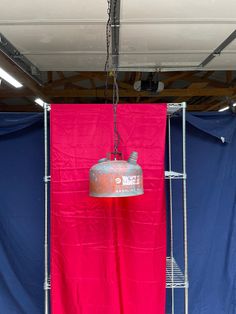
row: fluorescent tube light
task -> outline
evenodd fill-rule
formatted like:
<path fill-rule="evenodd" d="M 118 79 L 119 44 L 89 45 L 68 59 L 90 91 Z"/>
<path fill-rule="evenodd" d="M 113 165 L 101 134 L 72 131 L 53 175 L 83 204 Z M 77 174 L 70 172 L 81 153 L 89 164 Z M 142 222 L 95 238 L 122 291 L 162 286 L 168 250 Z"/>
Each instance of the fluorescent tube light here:
<path fill-rule="evenodd" d="M 45 108 L 46 105 L 47 110 L 50 111 L 50 109 L 51 109 L 49 104 L 44 101 L 40 98 L 36 98 L 38 99 L 35 99 L 35 103 L 44 108 Z"/>
<path fill-rule="evenodd" d="M 42 99 L 38 98 L 36 100 L 35 98 L 35 103 L 36 103 L 42 107 L 44 107 L 45 103 L 46 104 Z"/>
<path fill-rule="evenodd" d="M 1 68 L 0 69 L 0 78 L 2 78 L 3 79 L 16 88 L 19 88 L 23 86 L 22 84 L 15 79 L 9 74 Z"/>
<path fill-rule="evenodd" d="M 225 107 L 224 107 L 218 110 L 220 112 L 221 112 L 225 111 L 229 109 L 229 106 Z"/>

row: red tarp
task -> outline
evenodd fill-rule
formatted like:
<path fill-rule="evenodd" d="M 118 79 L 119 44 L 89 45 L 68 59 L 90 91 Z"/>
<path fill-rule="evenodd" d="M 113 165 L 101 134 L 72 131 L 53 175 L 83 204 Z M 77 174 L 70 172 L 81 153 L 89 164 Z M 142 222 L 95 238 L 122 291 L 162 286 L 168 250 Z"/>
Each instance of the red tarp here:
<path fill-rule="evenodd" d="M 166 105 L 148 104 L 118 104 L 118 127 L 121 137 L 120 149 L 124 154 L 126 160 L 131 151 L 137 151 L 139 155 L 138 162 L 143 169 L 145 194 L 141 196 L 112 199 L 89 197 L 89 168 L 113 149 L 114 132 L 113 127 L 113 113 L 111 105 L 98 104 L 90 105 L 51 105 L 51 284 L 52 314 L 165 314 L 166 229 L 165 201 L 164 188 L 164 160 L 166 113 Z"/>

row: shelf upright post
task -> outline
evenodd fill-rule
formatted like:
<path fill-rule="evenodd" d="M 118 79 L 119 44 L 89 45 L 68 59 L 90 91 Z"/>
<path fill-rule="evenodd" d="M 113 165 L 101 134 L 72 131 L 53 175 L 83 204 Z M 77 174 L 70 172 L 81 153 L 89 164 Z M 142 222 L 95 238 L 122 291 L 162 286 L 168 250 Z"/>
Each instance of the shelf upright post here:
<path fill-rule="evenodd" d="M 170 216 L 170 247 L 171 267 L 171 280 L 172 284 L 171 291 L 171 300 L 172 312 L 170 313 L 174 314 L 175 310 L 175 300 L 174 281 L 174 263 L 173 265 L 174 259 L 174 244 L 173 225 L 173 202 L 172 183 L 172 179 L 170 175 L 169 182 L 169 196 Z M 171 118 L 169 114 L 168 116 L 168 155 L 169 161 L 168 159 L 169 166 L 169 170 L 171 173 L 172 169 L 172 159 L 171 140 Z"/>
<path fill-rule="evenodd" d="M 183 136 L 182 145 L 182 151 L 183 157 L 182 155 L 183 165 L 183 195 L 183 223 L 184 231 L 183 229 L 184 235 L 184 270 L 185 290 L 185 314 L 188 314 L 189 301 L 188 298 L 188 251 L 187 222 L 187 194 L 186 181 L 187 177 L 186 172 L 186 104 L 184 101 L 182 104 L 183 108 L 182 109 L 182 138 Z"/>
<path fill-rule="evenodd" d="M 44 225 L 44 300 L 44 312 L 45 314 L 49 314 L 49 290 L 50 288 L 49 281 L 48 256 L 48 185 L 49 181 L 48 170 L 48 126 L 47 121 L 49 105 L 46 103 L 44 103 L 44 220 L 45 218 Z"/>

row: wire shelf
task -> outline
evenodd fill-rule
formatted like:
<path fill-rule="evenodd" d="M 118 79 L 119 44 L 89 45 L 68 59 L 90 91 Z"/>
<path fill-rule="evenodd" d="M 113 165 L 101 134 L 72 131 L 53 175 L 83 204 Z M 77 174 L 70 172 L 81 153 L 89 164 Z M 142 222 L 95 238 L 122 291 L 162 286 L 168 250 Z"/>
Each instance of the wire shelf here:
<path fill-rule="evenodd" d="M 166 260 L 166 288 L 183 288 L 188 287 L 188 284 L 185 283 L 184 276 L 176 262 L 174 258 L 172 259 L 171 257 L 167 257 Z M 46 282 L 45 281 L 44 288 L 46 290 L 50 290 L 51 288 L 51 283 L 50 276 Z M 172 278 L 172 266 L 173 268 L 173 281 Z"/>
<path fill-rule="evenodd" d="M 168 103 L 167 106 L 167 113 L 168 115 L 172 115 L 183 109 L 185 105 L 185 103 Z"/>
<path fill-rule="evenodd" d="M 188 287 L 188 283 L 185 282 L 184 276 L 182 272 L 176 262 L 174 258 L 168 257 L 166 259 L 166 288 L 183 288 Z M 173 277 L 172 274 L 172 270 L 173 272 Z"/>
<path fill-rule="evenodd" d="M 172 171 L 165 171 L 165 179 L 185 179 L 186 177 L 186 175 L 185 174 Z"/>

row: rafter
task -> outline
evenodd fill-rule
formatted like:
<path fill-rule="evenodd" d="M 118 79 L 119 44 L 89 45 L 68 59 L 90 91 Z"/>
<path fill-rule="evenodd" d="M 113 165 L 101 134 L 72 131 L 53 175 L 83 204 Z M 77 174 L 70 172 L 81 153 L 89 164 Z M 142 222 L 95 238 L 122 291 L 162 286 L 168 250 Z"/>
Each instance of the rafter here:
<path fill-rule="evenodd" d="M 202 89 L 208 85 L 208 83 L 206 82 L 198 82 L 190 84 L 187 89 L 190 90 L 198 89 Z M 175 99 L 175 102 L 181 102 L 189 100 L 192 96 L 191 97 L 187 96 L 180 96 L 182 97 L 177 97 L 179 98 Z"/>
<path fill-rule="evenodd" d="M 93 89 L 96 89 L 96 85 L 94 81 L 95 80 L 91 78 L 90 81 L 90 83 Z"/>
<path fill-rule="evenodd" d="M 224 105 L 224 97 L 230 97 L 232 100 L 236 95 L 235 79 L 233 79 L 233 72 L 229 71 L 223 73 L 221 81 L 216 80 L 212 75 L 215 71 L 208 71 L 196 76 L 197 72 L 183 72 L 161 73 L 160 78 L 165 84 L 165 89 L 161 92 L 157 94 L 152 94 L 148 92 L 136 92 L 133 87 L 133 82 L 140 79 L 142 73 L 138 72 L 128 72 L 123 75 L 119 75 L 119 85 L 120 103 L 126 102 L 128 103 L 135 102 L 149 103 L 160 102 L 179 102 L 186 101 L 189 103 L 188 110 L 193 111 L 206 111 L 217 110 Z M 29 111 L 39 111 L 30 104 L 32 97 L 38 97 L 42 98 L 46 101 L 55 102 L 82 103 L 89 103 L 90 101 L 103 102 L 105 98 L 104 91 L 106 77 L 106 73 L 100 72 L 78 72 L 74 75 L 66 78 L 63 72 L 57 72 L 57 79 L 53 81 L 53 72 L 48 72 L 48 83 L 41 87 L 23 72 L 15 67 L 10 60 L 3 60 L 6 64 L 10 63 L 9 68 L 6 65 L 5 69 L 23 83 L 24 87 L 20 89 L 14 89 L 4 84 L 0 90 L 0 98 L 30 98 L 29 107 Z M 170 88 L 171 84 L 179 80 L 187 82 L 183 86 L 189 85 L 187 88 Z M 111 72 L 108 80 L 109 84 L 108 93 L 108 100 L 112 101 L 112 88 L 113 78 Z M 21 106 L 16 107 L 11 107 L 11 111 L 21 111 Z M 86 87 L 79 87 L 81 81 L 89 81 L 82 85 Z M 26 105 L 28 101 L 26 99 L 23 111 L 27 111 Z M 0 63 L 2 59 L 4 56 L 0 56 Z"/>
<path fill-rule="evenodd" d="M 3 89 L 2 91 L 0 88 L 0 98 L 18 98 L 34 96 L 36 94 L 33 91 L 26 88 L 23 88 L 19 89 L 5 89 L 7 90 Z"/>
<path fill-rule="evenodd" d="M 226 71 L 226 82 L 229 86 L 230 85 L 233 79 L 233 75 L 232 71 Z"/>
<path fill-rule="evenodd" d="M 52 83 L 53 79 L 53 72 L 52 71 L 48 71 L 47 74 L 47 81 L 49 84 Z"/>
<path fill-rule="evenodd" d="M 106 79 L 106 75 L 105 73 L 91 72 L 82 72 L 78 74 L 70 77 L 68 77 L 61 79 L 55 80 L 54 82 L 45 85 L 45 88 L 50 89 L 48 88 L 53 88 L 65 85 L 67 83 L 73 83 L 85 80 L 91 80 L 91 79 L 95 80 L 99 80 L 105 83 Z M 120 87 L 125 89 L 129 89 L 133 88 L 133 86 L 127 83 L 120 81 L 119 80 L 119 85 Z M 108 82 L 111 83 L 113 82 L 113 77 L 111 76 L 108 77 Z"/>
<path fill-rule="evenodd" d="M 119 93 L 120 97 L 125 97 L 129 98 L 134 97 L 143 97 L 152 99 L 154 98 L 158 99 L 164 97 L 181 97 L 182 100 L 185 97 L 206 96 L 204 97 L 213 96 L 232 96 L 236 94 L 236 88 L 215 88 L 209 87 L 205 88 L 201 88 L 197 88 L 177 89 L 165 89 L 158 94 L 153 94 L 146 92 L 138 92 L 132 89 L 128 90 L 120 89 Z M 102 89 L 85 89 L 78 87 L 69 87 L 71 88 L 56 90 L 47 88 L 43 90 L 43 95 L 48 98 L 69 97 L 87 97 L 89 98 L 94 97 L 105 98 L 104 92 L 105 92 L 104 88 Z M 33 96 L 36 94 L 34 92 L 28 89 L 23 89 L 17 90 L 0 90 L 0 98 L 17 98 L 24 97 Z M 108 89 L 108 97 L 112 97 L 113 91 L 112 89 Z"/>
<path fill-rule="evenodd" d="M 159 93 L 159 97 L 174 97 L 172 96 L 181 97 L 205 96 L 233 96 L 236 92 L 236 88 L 197 88 L 195 89 L 166 89 Z M 104 97 L 104 90 L 94 89 L 89 90 L 71 89 L 67 89 L 65 90 L 47 90 L 47 95 L 50 97 Z M 120 89 L 119 93 L 121 97 L 158 97 L 154 94 L 151 94 L 147 92 L 137 92 L 133 90 L 124 90 Z M 112 91 L 110 88 L 108 91 L 108 96 L 112 97 Z"/>
<path fill-rule="evenodd" d="M 210 77 L 214 72 L 215 71 L 208 71 L 200 78 L 205 79 L 206 79 Z"/>
<path fill-rule="evenodd" d="M 228 85 L 224 82 L 219 81 L 214 79 L 205 78 L 198 76 L 190 76 L 187 81 L 189 81 L 191 83 L 197 82 L 195 83 L 202 82 L 206 82 L 210 85 L 214 87 L 220 87 L 225 88 L 223 87 L 228 87 Z"/>
<path fill-rule="evenodd" d="M 33 104 L 28 104 L 14 105 L 0 104 L 0 112 L 42 112 L 43 110 L 43 108 L 32 103 Z"/>
<path fill-rule="evenodd" d="M 209 107 L 205 110 L 203 111 L 211 111 L 218 110 L 224 103 L 225 105 L 225 100 L 221 100 L 223 101 L 217 102 L 217 103 L 210 106 L 207 106 Z"/>
<path fill-rule="evenodd" d="M 56 71 L 57 75 L 61 78 L 59 79 L 64 79 L 65 77 L 64 73 L 61 71 Z"/>
<path fill-rule="evenodd" d="M 55 81 L 48 84 L 45 84 L 45 88 L 48 88 L 49 89 L 61 86 L 63 86 L 67 83 L 71 83 L 81 81 L 79 80 L 84 80 L 84 78 L 79 74 L 69 77 L 59 78 L 61 79 L 55 80 Z"/>
<path fill-rule="evenodd" d="M 190 77 L 197 73 L 198 72 L 193 72 L 189 71 L 191 72 L 173 72 L 176 74 L 172 75 L 171 74 L 166 78 L 162 80 L 165 85 L 168 86 L 168 84 L 169 84 L 175 81 L 185 79 L 185 80 Z"/>

